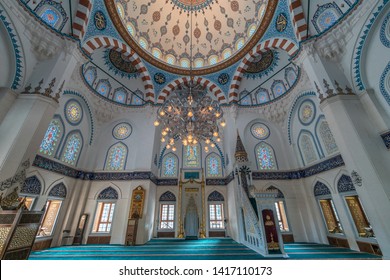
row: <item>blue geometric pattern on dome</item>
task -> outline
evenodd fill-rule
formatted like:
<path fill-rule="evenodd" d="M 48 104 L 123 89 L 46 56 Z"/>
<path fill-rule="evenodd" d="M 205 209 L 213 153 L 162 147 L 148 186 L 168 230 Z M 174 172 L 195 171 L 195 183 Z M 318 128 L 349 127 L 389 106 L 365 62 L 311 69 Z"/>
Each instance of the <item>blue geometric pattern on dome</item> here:
<path fill-rule="evenodd" d="M 275 50 L 270 50 L 267 52 L 271 52 L 272 57 L 272 61 L 268 64 L 264 64 L 264 60 L 263 59 L 257 60 L 259 59 L 254 58 L 254 62 L 253 60 L 250 65 L 254 64 L 252 63 L 261 64 L 265 66 L 262 67 L 260 66 L 262 70 L 254 73 L 245 71 L 242 75 L 247 78 L 258 79 L 262 78 L 267 76 L 274 71 L 274 70 L 278 65 L 278 61 L 280 60 L 279 56 L 279 52 Z"/>
<path fill-rule="evenodd" d="M 115 90 L 114 95 L 114 101 L 115 101 L 119 103 L 125 104 L 127 100 L 127 93 L 125 89 L 123 88 L 119 88 Z"/>
<path fill-rule="evenodd" d="M 389 30 L 390 28 L 389 26 L 390 22 L 390 13 L 388 13 L 383 21 L 383 22 L 380 29 L 380 40 L 385 47 L 390 48 L 390 32 L 385 30 Z"/>
<path fill-rule="evenodd" d="M 222 194 L 217 191 L 213 191 L 208 197 L 208 201 L 224 201 L 224 198 Z"/>
<path fill-rule="evenodd" d="M 21 45 L 17 36 L 14 32 L 14 31 L 12 27 L 14 26 L 8 21 L 4 11 L 0 9 L 0 22 L 2 22 L 9 36 L 12 43 L 15 55 L 15 73 L 13 81 L 11 87 L 14 90 L 19 88 L 22 79 L 22 75 L 23 61 L 22 52 L 20 46 Z"/>
<path fill-rule="evenodd" d="M 317 181 L 314 187 L 314 196 L 316 196 L 331 195 L 331 193 L 328 187 L 323 183 L 319 181 Z"/>
<path fill-rule="evenodd" d="M 280 199 L 284 198 L 284 194 L 277 188 L 273 186 L 271 186 L 266 189 L 268 190 L 277 190 L 278 192 L 277 196 L 276 197 L 276 198 L 280 198 Z"/>
<path fill-rule="evenodd" d="M 108 187 L 106 188 L 100 192 L 97 199 L 100 200 L 117 200 L 119 196 L 118 197 L 118 193 L 114 188 L 110 187 Z"/>
<path fill-rule="evenodd" d="M 390 85 L 389 88 L 386 88 L 385 83 L 390 80 L 389 76 L 390 68 L 390 62 L 389 62 L 383 72 L 380 78 L 380 89 L 381 93 L 388 104 L 389 106 L 390 104 L 390 94 L 389 89 L 390 91 Z"/>
<path fill-rule="evenodd" d="M 256 95 L 258 104 L 260 104 L 268 102 L 270 99 L 269 95 L 268 90 L 263 88 L 259 88 L 257 91 Z"/>
<path fill-rule="evenodd" d="M 297 79 L 297 74 L 294 69 L 293 67 L 287 67 L 285 70 L 285 79 L 288 83 L 291 88 L 295 83 Z"/>
<path fill-rule="evenodd" d="M 97 88 L 96 86 L 96 91 L 101 95 L 105 97 L 108 97 L 110 93 L 111 89 L 111 86 L 109 81 L 107 80 L 109 79 L 101 79 L 98 83 Z"/>
<path fill-rule="evenodd" d="M 58 13 L 54 10 L 50 8 L 46 8 L 42 14 L 41 15 L 42 20 L 46 22 L 48 24 L 54 28 L 60 17 L 59 17 Z"/>
<path fill-rule="evenodd" d="M 240 95 L 239 104 L 242 105 L 247 105 L 245 106 L 252 105 L 251 94 L 246 89 L 244 90 L 240 93 Z"/>
<path fill-rule="evenodd" d="M 345 192 L 356 191 L 356 190 L 353 184 L 352 180 L 350 176 L 346 175 L 343 174 L 338 181 L 337 186 L 338 192 L 341 193 Z"/>
<path fill-rule="evenodd" d="M 91 86 L 93 86 L 95 81 L 97 77 L 97 72 L 96 67 L 91 66 L 90 65 L 84 73 L 84 76 L 87 83 Z"/>
<path fill-rule="evenodd" d="M 35 176 L 27 177 L 25 181 L 20 192 L 21 193 L 26 194 L 30 194 L 39 195 L 41 192 L 41 184 L 38 178 L 34 175 Z"/>
<path fill-rule="evenodd" d="M 319 33 L 320 33 L 328 29 L 334 25 L 339 19 L 343 14 L 343 13 L 340 9 L 335 2 L 331 3 L 327 3 L 321 6 L 319 6 L 314 15 L 312 20 L 311 20 L 313 25 L 317 31 Z"/>
<path fill-rule="evenodd" d="M 161 195 L 159 201 L 172 201 L 172 202 L 176 201 L 176 196 L 171 192 L 169 191 L 167 191 Z"/>
<path fill-rule="evenodd" d="M 53 187 L 50 191 L 48 196 L 52 197 L 65 198 L 66 198 L 67 192 L 67 190 L 64 184 L 61 182 Z"/>

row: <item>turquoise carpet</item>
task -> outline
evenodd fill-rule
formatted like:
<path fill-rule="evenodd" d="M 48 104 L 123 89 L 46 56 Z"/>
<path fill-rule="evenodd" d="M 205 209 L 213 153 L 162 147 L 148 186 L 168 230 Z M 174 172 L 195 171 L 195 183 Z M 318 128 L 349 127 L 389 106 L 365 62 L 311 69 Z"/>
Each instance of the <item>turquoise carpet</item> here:
<path fill-rule="evenodd" d="M 144 245 L 140 246 L 104 245 L 92 245 L 70 246 L 56 247 L 45 250 L 32 252 L 29 258 L 31 260 L 252 260 L 265 259 L 264 257 L 229 238 L 217 238 L 213 239 L 188 240 L 176 239 L 153 239 Z M 312 243 L 293 243 L 285 245 L 285 249 L 290 259 L 380 259 L 380 257 L 347 249 Z"/>

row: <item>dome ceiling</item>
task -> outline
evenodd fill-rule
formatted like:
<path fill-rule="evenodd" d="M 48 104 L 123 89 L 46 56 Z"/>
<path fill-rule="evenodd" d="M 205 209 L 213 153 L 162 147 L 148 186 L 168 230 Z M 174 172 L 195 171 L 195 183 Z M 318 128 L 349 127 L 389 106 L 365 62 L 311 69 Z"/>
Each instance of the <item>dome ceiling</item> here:
<path fill-rule="evenodd" d="M 271 20 L 277 4 L 275 0 L 155 0 L 142 1 L 138 0 L 105 0 L 106 4 L 113 22 L 121 35 L 129 46 L 143 58 L 150 63 L 157 67 L 173 73 L 188 75 L 189 71 L 191 55 L 190 46 L 192 36 L 193 75 L 202 75 L 218 71 L 231 65 L 243 57 L 248 51 L 254 47 L 264 34 Z"/>

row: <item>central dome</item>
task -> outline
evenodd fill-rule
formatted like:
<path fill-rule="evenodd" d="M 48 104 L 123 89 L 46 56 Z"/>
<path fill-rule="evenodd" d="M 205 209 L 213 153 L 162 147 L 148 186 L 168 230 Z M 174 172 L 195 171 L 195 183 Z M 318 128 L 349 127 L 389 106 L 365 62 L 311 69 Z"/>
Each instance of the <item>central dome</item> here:
<path fill-rule="evenodd" d="M 155 66 L 170 72 L 178 74 L 189 74 L 191 55 L 191 39 L 192 47 L 193 74 L 198 75 L 212 73 L 228 67 L 243 57 L 260 40 L 272 18 L 277 2 L 273 0 L 254 0 L 248 1 L 226 0 L 105 0 L 111 17 L 119 32 L 129 46 L 143 58 Z"/>

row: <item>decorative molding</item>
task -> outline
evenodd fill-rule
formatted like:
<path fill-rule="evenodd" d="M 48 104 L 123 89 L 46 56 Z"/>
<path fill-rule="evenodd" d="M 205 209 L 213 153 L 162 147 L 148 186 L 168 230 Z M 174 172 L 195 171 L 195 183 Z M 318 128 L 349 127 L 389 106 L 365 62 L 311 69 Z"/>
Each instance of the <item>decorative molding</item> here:
<path fill-rule="evenodd" d="M 314 196 L 316 197 L 318 196 L 331 195 L 331 193 L 328 187 L 323 183 L 319 181 L 317 181 L 314 187 Z"/>
<path fill-rule="evenodd" d="M 65 199 L 67 195 L 67 190 L 63 182 L 60 183 L 55 185 L 50 191 L 48 195 L 50 197 L 54 197 L 63 198 Z"/>
<path fill-rule="evenodd" d="M 380 40 L 385 47 L 390 48 L 390 32 L 386 31 L 386 29 L 389 30 L 390 26 L 390 12 L 389 12 L 384 19 L 380 29 Z"/>
<path fill-rule="evenodd" d="M 356 185 L 360 187 L 361 185 L 362 187 L 362 179 L 360 175 L 354 170 L 351 173 L 351 177 L 354 185 Z"/>
<path fill-rule="evenodd" d="M 30 162 L 31 161 L 27 160 L 23 162 L 22 162 L 18 169 L 16 173 L 13 177 L 9 178 L 4 181 L 0 183 L 0 191 L 5 191 L 3 190 L 16 187 L 20 187 L 18 188 L 21 189 L 21 185 L 24 184 L 26 177 L 26 169 L 30 167 Z"/>
<path fill-rule="evenodd" d="M 340 154 L 336 156 L 328 159 L 324 161 L 300 170 L 292 171 L 276 171 L 272 172 L 268 171 L 269 172 L 253 171 L 252 176 L 253 180 L 283 180 L 300 179 L 309 177 L 329 170 L 337 168 L 341 166 L 346 165 L 345 164 Z"/>
<path fill-rule="evenodd" d="M 42 87 L 41 87 L 44 81 L 43 77 L 38 83 L 38 85 L 33 89 L 35 90 L 31 91 L 32 87 L 31 88 L 31 84 L 28 85 L 21 94 L 32 94 L 41 95 L 45 97 L 48 97 L 53 100 L 57 103 L 59 103 L 59 101 L 64 84 L 65 80 L 63 82 L 59 88 L 59 91 L 54 94 L 53 93 L 53 89 L 55 85 L 56 79 L 57 78 L 53 78 L 49 84 L 47 88 L 44 89 L 44 91 L 41 91 Z"/>
<path fill-rule="evenodd" d="M 355 187 L 350 176 L 343 174 L 340 178 L 337 183 L 337 189 L 339 193 L 354 191 L 356 191 Z"/>

